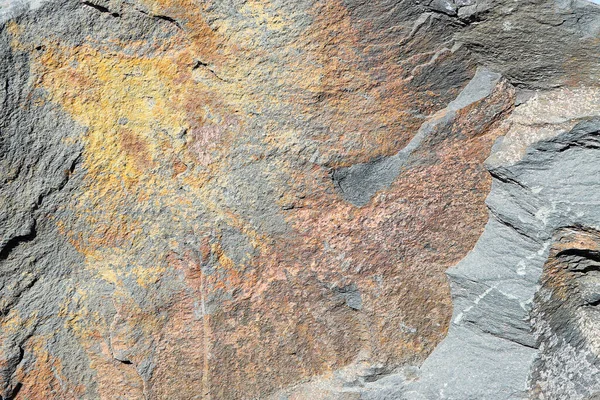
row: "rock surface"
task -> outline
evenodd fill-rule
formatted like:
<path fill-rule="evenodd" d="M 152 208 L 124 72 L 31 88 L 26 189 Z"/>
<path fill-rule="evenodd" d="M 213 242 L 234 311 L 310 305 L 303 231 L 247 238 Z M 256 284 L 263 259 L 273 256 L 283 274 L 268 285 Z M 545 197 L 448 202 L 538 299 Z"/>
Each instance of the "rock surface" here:
<path fill-rule="evenodd" d="M 186 0 L 56 0 L 0 5 L 0 399 L 452 399 L 589 398 L 595 394 L 598 371 L 596 267 L 600 212 L 597 208 L 600 116 L 600 7 L 585 1 L 515 1 L 303 0 L 190 1 Z"/>

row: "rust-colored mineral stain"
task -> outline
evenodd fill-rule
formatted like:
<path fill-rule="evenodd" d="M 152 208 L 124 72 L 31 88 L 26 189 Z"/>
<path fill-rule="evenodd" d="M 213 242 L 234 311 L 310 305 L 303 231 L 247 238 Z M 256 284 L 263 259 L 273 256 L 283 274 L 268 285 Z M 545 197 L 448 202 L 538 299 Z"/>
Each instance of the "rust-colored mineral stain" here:
<path fill-rule="evenodd" d="M 79 297 L 67 319 L 97 375 L 99 397 L 113 399 L 124 393 L 131 397 L 229 399 L 258 397 L 306 378 L 338 369 L 362 357 L 392 365 L 422 360 L 445 335 L 452 308 L 444 270 L 464 256 L 479 236 L 487 217 L 483 201 L 491 180 L 481 165 L 500 130 L 466 111 L 451 128 L 461 132 L 425 150 L 433 161 L 411 169 L 362 209 L 344 202 L 333 188 L 328 169 L 308 159 L 307 148 L 323 157 L 327 167 L 349 165 L 396 153 L 411 139 L 424 119 L 416 111 L 426 114 L 439 110 L 435 93 L 415 93 L 393 47 L 379 51 L 374 62 L 363 35 L 377 35 L 358 25 L 340 0 L 319 1 L 309 12 L 312 23 L 298 31 L 291 16 L 275 12 L 270 1 L 248 1 L 239 12 L 252 21 L 241 30 L 236 21 L 216 18 L 210 2 L 200 5 L 188 0 L 143 1 L 151 15 L 167 15 L 181 26 L 161 44 L 161 51 L 144 56 L 91 42 L 75 47 L 47 39 L 44 52 L 33 57 L 32 70 L 49 101 L 58 104 L 88 131 L 82 135 L 84 182 L 68 206 L 74 211 L 56 225 L 85 258 L 83 270 L 91 279 L 78 282 Z M 87 309 L 94 295 L 94 281 L 112 285 L 113 314 L 107 321 Z M 268 51 L 255 38 L 292 29 L 298 32 L 294 40 Z M 236 230 L 254 251 L 239 255 L 218 231 L 224 226 Z M 489 102 L 507 108 L 512 94 L 505 88 Z M 281 233 L 272 233 L 259 220 L 267 217 L 284 225 Z M 238 188 L 239 172 L 251 166 L 256 176 L 245 176 L 249 189 Z M 349 307 L 347 297 L 355 289 L 361 297 L 361 307 Z M 257 214 L 242 208 L 242 199 L 265 195 L 249 205 Z M 115 360 L 114 352 L 128 354 L 130 365 Z M 154 367 L 153 374 L 143 374 L 144 362 Z M 185 388 L 172 382 L 191 382 Z M 289 57 L 298 50 L 303 57 Z"/>
<path fill-rule="evenodd" d="M 86 393 L 86 387 L 73 382 L 64 375 L 62 364 L 60 359 L 53 355 L 45 348 L 44 344 L 47 340 L 51 340 L 51 337 L 36 337 L 29 342 L 24 351 L 32 354 L 35 361 L 35 363 L 26 371 L 21 368 L 16 371 L 17 377 L 22 386 L 18 393 L 20 398 L 29 399 L 51 399 L 58 398 L 68 400 L 76 400 L 82 398 Z"/>
<path fill-rule="evenodd" d="M 148 151 L 147 144 L 141 139 L 131 132 L 127 130 L 123 130 L 120 134 L 121 138 L 121 145 L 123 149 L 127 155 L 127 157 L 132 159 L 135 163 L 138 169 L 142 170 L 151 166 L 150 163 L 150 157 Z"/>

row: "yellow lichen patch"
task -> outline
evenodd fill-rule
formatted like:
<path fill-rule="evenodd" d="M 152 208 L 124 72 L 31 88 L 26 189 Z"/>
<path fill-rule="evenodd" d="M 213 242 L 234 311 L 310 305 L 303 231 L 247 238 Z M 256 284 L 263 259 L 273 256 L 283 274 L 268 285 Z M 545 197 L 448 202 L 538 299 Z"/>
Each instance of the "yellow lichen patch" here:
<path fill-rule="evenodd" d="M 254 19 L 257 23 L 259 25 L 265 24 L 268 30 L 281 30 L 285 25 L 282 16 L 274 11 L 270 0 L 250 0 L 245 2 L 240 11 L 245 16 Z"/>
<path fill-rule="evenodd" d="M 2 331 L 6 333 L 6 334 L 10 333 L 15 332 L 22 328 L 26 323 L 21 317 L 19 311 L 15 308 L 11 308 L 8 314 L 2 318 Z"/>
<path fill-rule="evenodd" d="M 50 90 L 50 99 L 61 103 L 75 119 L 89 129 L 86 139 L 86 167 L 90 175 L 99 180 L 99 184 L 114 187 L 124 184 L 129 189 L 142 178 L 153 179 L 152 168 L 157 162 L 156 158 L 162 155 L 160 145 L 187 127 L 184 114 L 171 107 L 172 97 L 177 94 L 172 90 L 169 80 L 176 76 L 176 63 L 171 58 L 149 59 L 130 57 L 120 54 L 104 54 L 92 48 L 59 48 L 45 52 L 39 61 L 41 70 L 45 71 L 38 84 Z M 165 131 L 166 138 L 156 137 L 156 131 Z"/>
<path fill-rule="evenodd" d="M 22 28 L 13 20 L 9 20 L 6 25 L 6 29 L 9 34 L 14 37 L 18 36 L 22 32 Z"/>
<path fill-rule="evenodd" d="M 20 36 L 22 32 L 22 28 L 13 20 L 6 23 L 6 29 L 8 33 L 11 37 L 11 46 L 13 49 L 24 50 L 26 46 L 23 46 L 19 40 L 19 36 Z"/>
<path fill-rule="evenodd" d="M 138 264 L 131 268 L 131 273 L 135 278 L 138 285 L 142 287 L 146 287 L 159 281 L 162 276 L 166 270 L 166 266 L 158 264 L 152 265 L 140 265 Z"/>
<path fill-rule="evenodd" d="M 62 304 L 60 313 L 64 320 L 64 327 L 83 341 L 82 344 L 88 343 L 94 338 L 101 336 L 101 329 L 98 323 L 100 320 L 95 312 L 89 310 L 87 302 L 91 296 L 86 287 L 80 287 L 72 293 L 70 297 Z"/>
<path fill-rule="evenodd" d="M 124 270 L 127 265 L 123 261 L 123 251 L 118 248 L 113 248 L 112 254 L 106 254 L 101 250 L 100 254 L 97 252 L 88 254 L 87 260 L 87 267 L 91 270 L 97 273 L 97 276 L 104 280 L 113 284 L 117 284 L 124 273 Z"/>
<path fill-rule="evenodd" d="M 179 63 L 185 63 L 186 53 L 178 53 L 159 58 L 134 57 L 115 53 L 104 53 L 91 47 L 70 48 L 48 43 L 46 52 L 37 60 L 34 69 L 39 79 L 38 85 L 49 91 L 49 99 L 62 105 L 76 121 L 88 128 L 84 138 L 84 167 L 86 171 L 86 189 L 76 200 L 76 219 L 92 229 L 74 236 L 72 228 L 64 228 L 65 222 L 59 222 L 78 250 L 87 255 L 89 268 L 113 284 L 126 269 L 141 283 L 155 282 L 161 271 L 151 266 L 128 268 L 136 254 L 122 249 L 134 246 L 141 248 L 160 232 L 151 216 L 160 215 L 160 209 L 174 203 L 183 208 L 181 219 L 185 219 L 185 206 L 190 199 L 181 199 L 178 193 L 178 182 L 165 178 L 163 171 L 172 169 L 175 160 L 194 166 L 194 159 L 180 134 L 197 125 L 197 121 L 189 121 L 188 114 L 181 105 L 191 93 L 185 87 L 188 71 L 180 72 Z M 223 140 L 229 133 L 221 130 L 218 137 L 207 135 L 202 143 L 206 148 L 211 146 L 210 140 Z M 197 190 L 203 186 L 202 176 L 196 176 L 192 183 Z M 204 152 L 200 158 L 205 165 L 210 164 L 210 152 Z M 202 107 L 196 110 L 196 116 L 202 120 Z"/>

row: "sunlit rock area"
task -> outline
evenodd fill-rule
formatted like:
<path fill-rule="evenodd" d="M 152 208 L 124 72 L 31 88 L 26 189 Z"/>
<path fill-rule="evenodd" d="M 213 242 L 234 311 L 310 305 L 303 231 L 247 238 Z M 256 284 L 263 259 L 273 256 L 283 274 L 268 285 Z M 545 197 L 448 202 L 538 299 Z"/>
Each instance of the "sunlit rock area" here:
<path fill-rule="evenodd" d="M 0 400 L 140 399 L 269 400 L 590 400 L 600 398 L 600 40 L 600 3 L 581 0 L 224 0 L 0 0 Z"/>

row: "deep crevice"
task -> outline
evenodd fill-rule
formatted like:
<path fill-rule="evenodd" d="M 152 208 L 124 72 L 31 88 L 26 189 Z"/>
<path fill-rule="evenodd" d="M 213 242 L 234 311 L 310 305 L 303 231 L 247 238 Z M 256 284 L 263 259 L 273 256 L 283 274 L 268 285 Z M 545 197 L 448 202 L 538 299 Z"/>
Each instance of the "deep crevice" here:
<path fill-rule="evenodd" d="M 0 396 L 0 400 L 16 400 L 18 394 L 21 390 L 22 388 L 22 384 L 21 382 L 17 382 L 14 387 L 8 394 L 8 396 L 4 398 L 5 397 Z M 22 346 L 19 346 L 19 354 L 18 359 L 15 365 L 15 369 L 20 365 L 23 360 L 24 356 L 24 350 Z"/>
<path fill-rule="evenodd" d="M 173 24 L 179 28 L 179 29 L 183 30 L 183 29 L 179 22 L 174 19 L 171 17 L 164 15 L 151 15 L 153 18 L 166 21 Z"/>
<path fill-rule="evenodd" d="M 499 214 L 488 208 L 491 215 L 501 224 L 513 230 L 521 236 L 530 240 L 536 240 L 536 238 L 534 237 L 524 229 L 517 226 L 506 219 L 505 219 Z"/>
<path fill-rule="evenodd" d="M 23 243 L 29 242 L 35 239 L 37 235 L 37 228 L 36 230 L 37 221 L 34 219 L 29 232 L 23 235 L 18 235 L 10 239 L 0 251 L 0 261 L 6 260 L 9 257 L 10 253 Z M 32 212 L 40 208 L 45 198 L 54 193 L 61 190 L 66 186 L 70 179 L 70 177 L 74 172 L 77 166 L 81 161 L 81 154 L 79 154 L 71 163 L 66 171 L 64 179 L 56 188 L 52 188 L 48 191 L 39 195 L 37 200 L 32 209 Z"/>
<path fill-rule="evenodd" d="M 0 395 L 0 400 L 16 400 L 18 394 L 22 388 L 22 386 L 23 386 L 21 382 L 18 382 L 15 386 L 12 391 L 9 395 L 8 397 L 4 398 L 1 396 Z"/>
<path fill-rule="evenodd" d="M 598 262 L 600 263 L 600 251 L 596 251 L 587 249 L 579 249 L 571 248 L 573 249 L 568 249 L 561 251 L 556 254 L 556 257 L 571 257 L 573 256 Z M 595 267 L 600 269 L 600 265 Z M 577 271 L 585 271 L 583 269 Z M 591 268 L 591 266 L 587 268 Z"/>
<path fill-rule="evenodd" d="M 492 177 L 492 178 L 496 179 L 501 182 L 507 184 L 513 184 L 528 191 L 531 191 L 531 189 L 522 183 L 517 180 L 506 175 L 501 173 L 501 168 L 496 168 L 494 169 L 490 169 L 489 172 Z"/>
<path fill-rule="evenodd" d="M 34 221 L 30 232 L 24 235 L 15 236 L 8 241 L 4 247 L 0 252 L 0 261 L 6 260 L 13 251 L 20 245 L 24 243 L 29 242 L 35 239 L 37 235 L 36 226 L 36 222 Z"/>
<path fill-rule="evenodd" d="M 102 13 L 110 14 L 111 16 L 116 18 L 121 16 L 120 15 L 120 14 L 116 12 L 113 12 L 107 8 L 103 6 L 87 1 L 82 1 L 82 4 L 90 7 L 93 8 Z"/>
<path fill-rule="evenodd" d="M 600 305 L 600 299 L 592 302 L 590 302 L 587 303 L 583 306 L 596 307 Z"/>

